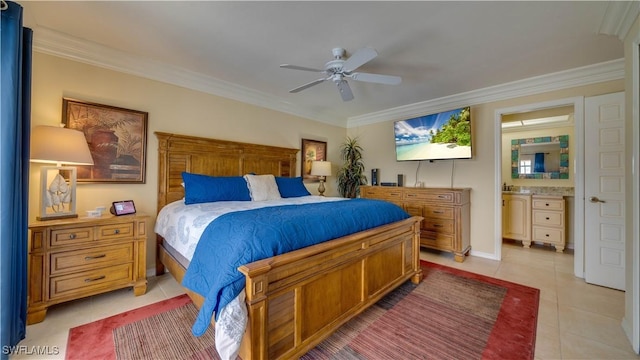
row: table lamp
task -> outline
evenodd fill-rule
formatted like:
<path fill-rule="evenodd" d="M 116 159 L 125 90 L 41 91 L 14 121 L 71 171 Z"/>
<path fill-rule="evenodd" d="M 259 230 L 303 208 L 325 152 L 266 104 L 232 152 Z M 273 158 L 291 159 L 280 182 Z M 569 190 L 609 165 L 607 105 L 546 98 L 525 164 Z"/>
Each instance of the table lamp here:
<path fill-rule="evenodd" d="M 62 127 L 48 126 L 37 126 L 32 129 L 30 144 L 30 162 L 57 164 L 53 166 L 44 166 L 40 168 L 41 173 L 40 196 L 40 210 L 36 220 L 46 220 L 77 217 L 76 208 L 76 186 L 77 170 L 75 166 L 62 166 L 63 163 L 67 165 L 93 165 L 93 160 L 84 134 L 79 131 Z"/>
<path fill-rule="evenodd" d="M 320 196 L 324 196 L 325 189 L 324 184 L 327 176 L 331 176 L 331 162 L 325 161 L 312 161 L 311 171 L 310 175 L 317 176 L 319 177 L 320 184 L 318 190 Z"/>

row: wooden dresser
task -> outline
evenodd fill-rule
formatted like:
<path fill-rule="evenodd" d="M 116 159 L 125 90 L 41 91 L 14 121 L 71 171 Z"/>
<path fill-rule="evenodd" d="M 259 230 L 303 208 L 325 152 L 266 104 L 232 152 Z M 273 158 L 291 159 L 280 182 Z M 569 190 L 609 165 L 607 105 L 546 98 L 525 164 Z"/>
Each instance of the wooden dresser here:
<path fill-rule="evenodd" d="M 364 198 L 380 199 L 392 202 L 400 206 L 408 213 L 413 216 L 421 216 L 425 219 L 421 222 L 421 246 L 454 253 L 456 262 L 463 262 L 470 249 L 470 188 L 423 188 L 401 187 L 369 186 L 362 186 L 360 195 Z"/>
<path fill-rule="evenodd" d="M 565 202 L 563 196 L 532 195 L 532 232 L 531 241 L 551 244 L 555 246 L 556 252 L 563 252 L 565 247 Z M 524 247 L 530 247 L 530 241 L 523 241 Z"/>
<path fill-rule="evenodd" d="M 27 323 L 31 324 L 43 321 L 48 307 L 55 304 L 126 287 L 133 287 L 133 291 L 136 296 L 145 294 L 147 288 L 146 271 L 146 229 L 148 216 L 140 214 L 120 216 L 103 216 L 99 218 L 85 218 L 39 221 L 29 224 L 30 231 L 28 269 L 29 277 Z"/>

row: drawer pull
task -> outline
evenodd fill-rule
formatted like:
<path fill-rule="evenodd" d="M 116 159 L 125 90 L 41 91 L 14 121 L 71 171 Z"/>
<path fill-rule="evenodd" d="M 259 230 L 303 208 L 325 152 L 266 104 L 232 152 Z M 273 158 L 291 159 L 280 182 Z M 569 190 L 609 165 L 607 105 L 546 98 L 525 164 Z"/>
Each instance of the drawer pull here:
<path fill-rule="evenodd" d="M 549 206 L 549 203 L 545 203 L 545 206 Z"/>
<path fill-rule="evenodd" d="M 416 197 L 416 194 L 407 194 L 407 197 Z"/>
<path fill-rule="evenodd" d="M 69 239 L 75 239 L 76 238 L 76 234 L 72 233 L 73 234 L 69 234 Z"/>
<path fill-rule="evenodd" d="M 84 281 L 88 283 L 88 282 L 92 282 L 104 279 L 107 277 L 104 275 L 103 275 L 95 278 L 88 278 L 84 280 Z"/>
<path fill-rule="evenodd" d="M 85 261 L 86 261 L 102 258 L 106 257 L 106 254 L 100 254 L 102 255 L 90 256 L 85 257 Z"/>
<path fill-rule="evenodd" d="M 438 198 L 442 199 L 446 199 L 448 197 L 443 195 L 438 195 Z"/>
<path fill-rule="evenodd" d="M 439 228 L 443 227 L 443 225 L 441 224 L 433 224 L 434 227 Z"/>
<path fill-rule="evenodd" d="M 400 194 L 398 193 L 389 193 L 389 195 L 394 196 L 396 196 Z"/>
<path fill-rule="evenodd" d="M 120 230 L 119 229 L 115 229 L 114 233 L 117 234 L 121 233 L 120 232 Z"/>
<path fill-rule="evenodd" d="M 435 214 L 444 214 L 444 211 L 440 210 L 436 210 L 432 212 Z"/>
<path fill-rule="evenodd" d="M 550 235 L 549 234 L 545 234 L 545 237 L 549 237 Z"/>
<path fill-rule="evenodd" d="M 544 218 L 547 220 L 550 220 L 550 218 L 548 217 Z"/>

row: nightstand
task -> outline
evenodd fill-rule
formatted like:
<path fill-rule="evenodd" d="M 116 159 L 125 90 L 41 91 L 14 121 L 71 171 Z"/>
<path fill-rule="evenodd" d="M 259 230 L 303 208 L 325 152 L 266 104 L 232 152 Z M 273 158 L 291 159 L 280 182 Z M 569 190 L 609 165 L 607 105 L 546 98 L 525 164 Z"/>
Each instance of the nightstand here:
<path fill-rule="evenodd" d="M 133 287 L 133 291 L 136 296 L 145 294 L 147 286 L 146 273 L 146 241 L 148 216 L 141 214 L 114 216 L 108 215 L 97 218 L 83 218 L 40 221 L 30 223 L 28 270 L 28 298 L 27 325 L 43 321 L 48 307 L 55 304 L 127 287 Z"/>

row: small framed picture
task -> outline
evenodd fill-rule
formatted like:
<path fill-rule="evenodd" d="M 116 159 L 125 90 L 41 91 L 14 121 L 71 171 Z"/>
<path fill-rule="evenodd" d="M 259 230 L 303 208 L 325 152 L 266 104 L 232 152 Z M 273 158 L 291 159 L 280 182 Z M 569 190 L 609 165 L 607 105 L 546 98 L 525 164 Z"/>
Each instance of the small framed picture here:
<path fill-rule="evenodd" d="M 319 177 L 317 176 L 311 175 L 311 165 L 313 161 L 327 160 L 327 143 L 322 141 L 313 140 L 307 139 L 302 139 L 302 151 L 301 172 L 304 182 L 319 182 Z"/>
<path fill-rule="evenodd" d="M 135 206 L 133 200 L 126 200 L 124 201 L 119 201 L 113 202 L 110 211 L 112 214 L 117 216 L 131 214 L 135 214 L 136 212 Z"/>

